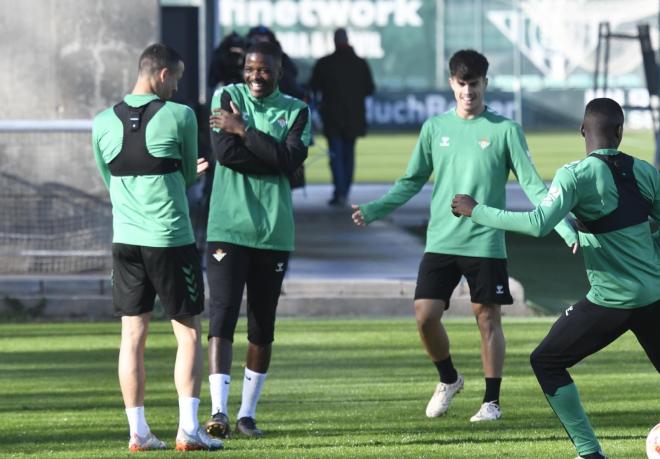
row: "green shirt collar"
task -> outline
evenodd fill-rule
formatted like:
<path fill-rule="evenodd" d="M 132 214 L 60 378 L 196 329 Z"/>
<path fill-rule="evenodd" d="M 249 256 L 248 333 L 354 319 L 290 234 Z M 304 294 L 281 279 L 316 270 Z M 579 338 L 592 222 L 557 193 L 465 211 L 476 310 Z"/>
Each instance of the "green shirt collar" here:
<path fill-rule="evenodd" d="M 253 97 L 246 83 L 245 88 L 247 93 L 247 97 L 254 103 L 264 104 L 268 104 L 273 101 L 280 97 L 280 92 L 278 86 L 276 86 L 273 92 L 269 95 L 265 97 L 259 98 Z"/>
<path fill-rule="evenodd" d="M 619 153 L 620 152 L 616 149 L 597 149 L 590 152 L 588 156 L 593 154 L 608 155 L 615 155 Z"/>
<path fill-rule="evenodd" d="M 124 102 L 129 105 L 133 107 L 139 107 L 159 98 L 156 94 L 128 94 L 124 98 Z"/>
<path fill-rule="evenodd" d="M 464 123 L 472 123 L 477 121 L 483 118 L 488 114 L 489 110 L 488 106 L 484 104 L 484 110 L 479 114 L 472 118 L 468 119 L 463 118 L 459 116 L 456 110 L 456 107 L 453 107 L 452 110 L 451 110 L 457 120 Z"/>

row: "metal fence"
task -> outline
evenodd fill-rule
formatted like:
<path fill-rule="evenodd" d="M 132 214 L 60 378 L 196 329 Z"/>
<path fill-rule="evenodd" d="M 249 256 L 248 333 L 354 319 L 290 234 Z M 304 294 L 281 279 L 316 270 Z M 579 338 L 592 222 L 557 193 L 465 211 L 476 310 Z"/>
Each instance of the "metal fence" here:
<path fill-rule="evenodd" d="M 39 274 L 109 272 L 111 263 L 110 248 L 112 233 L 111 207 L 107 197 L 85 191 L 85 177 L 93 166 L 89 144 L 91 121 L 85 120 L 49 121 L 12 120 L 0 122 L 0 274 Z"/>

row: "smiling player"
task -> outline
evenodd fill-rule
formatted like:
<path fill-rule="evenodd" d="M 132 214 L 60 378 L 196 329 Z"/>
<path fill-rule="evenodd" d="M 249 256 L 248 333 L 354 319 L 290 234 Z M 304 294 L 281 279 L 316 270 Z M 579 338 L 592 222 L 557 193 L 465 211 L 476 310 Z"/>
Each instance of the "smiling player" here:
<path fill-rule="evenodd" d="M 215 93 L 212 102 L 214 114 L 211 118 L 213 149 L 218 162 L 214 178 L 208 225 L 207 269 L 210 289 L 209 362 L 212 417 L 206 424 L 207 433 L 225 439 L 230 433 L 227 402 L 230 387 L 233 338 L 245 287 L 247 292 L 248 345 L 241 406 L 237 417 L 236 432 L 247 437 L 261 437 L 262 431 L 255 424 L 255 411 L 270 363 L 277 304 L 290 253 L 294 247 L 294 226 L 289 176 L 299 169 L 307 156 L 311 127 L 308 107 L 302 101 L 280 93 L 277 83 L 281 77 L 281 51 L 275 44 L 263 42 L 254 44 L 247 50 L 244 68 L 244 83 L 226 86 Z"/>
<path fill-rule="evenodd" d="M 463 275 L 470 286 L 472 307 L 481 335 L 481 356 L 485 380 L 485 392 L 482 405 L 470 420 L 474 422 L 498 420 L 501 415 L 499 395 L 505 351 L 505 342 L 501 324 L 501 305 L 513 303 L 509 290 L 504 232 L 475 225 L 472 221 L 453 217 L 447 208 L 452 198 L 461 189 L 496 207 L 505 207 L 505 187 L 510 170 L 514 172 L 526 194 L 533 203 L 537 203 L 544 197 L 546 190 L 530 159 L 527 145 L 521 129 L 516 123 L 489 110 L 483 101 L 488 82 L 486 75 L 489 63 L 483 55 L 473 50 L 462 50 L 453 55 L 449 62 L 450 76 L 449 83 L 455 96 L 456 108 L 425 122 L 404 176 L 381 199 L 354 207 L 353 220 L 360 227 L 390 213 L 413 197 L 434 173 L 435 181 L 433 189 L 425 252 L 420 264 L 414 303 L 418 331 L 428 354 L 437 368 L 440 380 L 425 410 L 428 417 L 440 416 L 446 412 L 454 395 L 462 389 L 464 380 L 454 367 L 450 354 L 448 335 L 441 321 L 444 311 L 449 308 L 449 298 Z M 567 223 L 561 223 L 558 230 L 569 246 L 576 242 L 575 233 Z"/>

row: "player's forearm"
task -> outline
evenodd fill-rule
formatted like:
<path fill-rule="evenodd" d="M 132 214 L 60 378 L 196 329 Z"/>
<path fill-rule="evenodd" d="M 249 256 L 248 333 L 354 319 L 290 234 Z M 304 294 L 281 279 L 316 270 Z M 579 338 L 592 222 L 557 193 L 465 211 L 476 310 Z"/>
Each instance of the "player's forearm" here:
<path fill-rule="evenodd" d="M 271 136 L 255 129 L 249 129 L 245 136 L 244 143 L 245 147 L 256 157 L 270 167 L 286 174 L 294 172 L 306 159 L 308 150 L 299 138 L 294 138 L 289 135 L 284 142 L 279 142 Z"/>
<path fill-rule="evenodd" d="M 364 217 L 365 223 L 369 223 L 376 220 L 383 218 L 395 210 L 403 205 L 414 196 L 418 193 L 426 181 L 420 178 L 404 178 L 397 181 L 393 187 L 384 196 L 379 199 L 366 204 L 360 205 L 360 209 Z"/>
<path fill-rule="evenodd" d="M 222 132 L 218 133 L 212 132 L 212 148 L 215 156 L 220 164 L 237 172 L 245 174 L 264 175 L 279 175 L 279 171 L 262 161 L 251 153 L 236 136 Z"/>
<path fill-rule="evenodd" d="M 556 225 L 554 229 L 560 236 L 565 242 L 567 246 L 572 247 L 578 240 L 578 236 L 576 231 L 566 218 L 565 218 Z"/>
<path fill-rule="evenodd" d="M 493 228 L 520 233 L 536 237 L 541 237 L 547 235 L 553 228 L 556 224 L 558 220 L 548 220 L 538 208 L 530 212 L 513 212 L 499 209 L 480 204 L 472 209 L 472 219 L 476 223 Z"/>
<path fill-rule="evenodd" d="M 283 141 L 279 141 L 268 134 L 255 129 L 249 129 L 246 133 L 244 140 L 245 145 L 254 155 L 267 164 L 287 175 L 292 173 L 301 166 L 307 157 L 308 153 L 307 145 L 302 140 L 304 132 L 309 131 L 309 111 L 306 109 L 299 112 L 294 122 Z"/>

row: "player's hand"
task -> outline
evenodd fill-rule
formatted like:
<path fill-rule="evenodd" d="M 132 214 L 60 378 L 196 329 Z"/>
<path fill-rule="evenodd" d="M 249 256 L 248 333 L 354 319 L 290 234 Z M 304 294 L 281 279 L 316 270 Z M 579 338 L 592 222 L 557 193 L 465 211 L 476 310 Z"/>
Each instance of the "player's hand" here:
<path fill-rule="evenodd" d="M 470 195 L 457 194 L 452 201 L 451 205 L 452 213 L 458 217 L 462 216 L 471 217 L 473 208 L 478 204 Z"/>
<path fill-rule="evenodd" d="M 199 177 L 204 174 L 209 167 L 209 165 L 208 161 L 204 158 L 198 158 L 197 161 L 197 177 Z"/>
<path fill-rule="evenodd" d="M 362 227 L 366 226 L 366 224 L 362 213 L 358 205 L 352 204 L 351 203 L 352 210 L 353 208 L 352 219 L 353 221 L 356 226 Z"/>
<path fill-rule="evenodd" d="M 210 127 L 214 129 L 220 129 L 225 132 L 243 137 L 245 134 L 245 124 L 240 111 L 233 101 L 230 101 L 231 112 L 218 108 L 214 109 L 212 114 L 209 119 Z"/>

